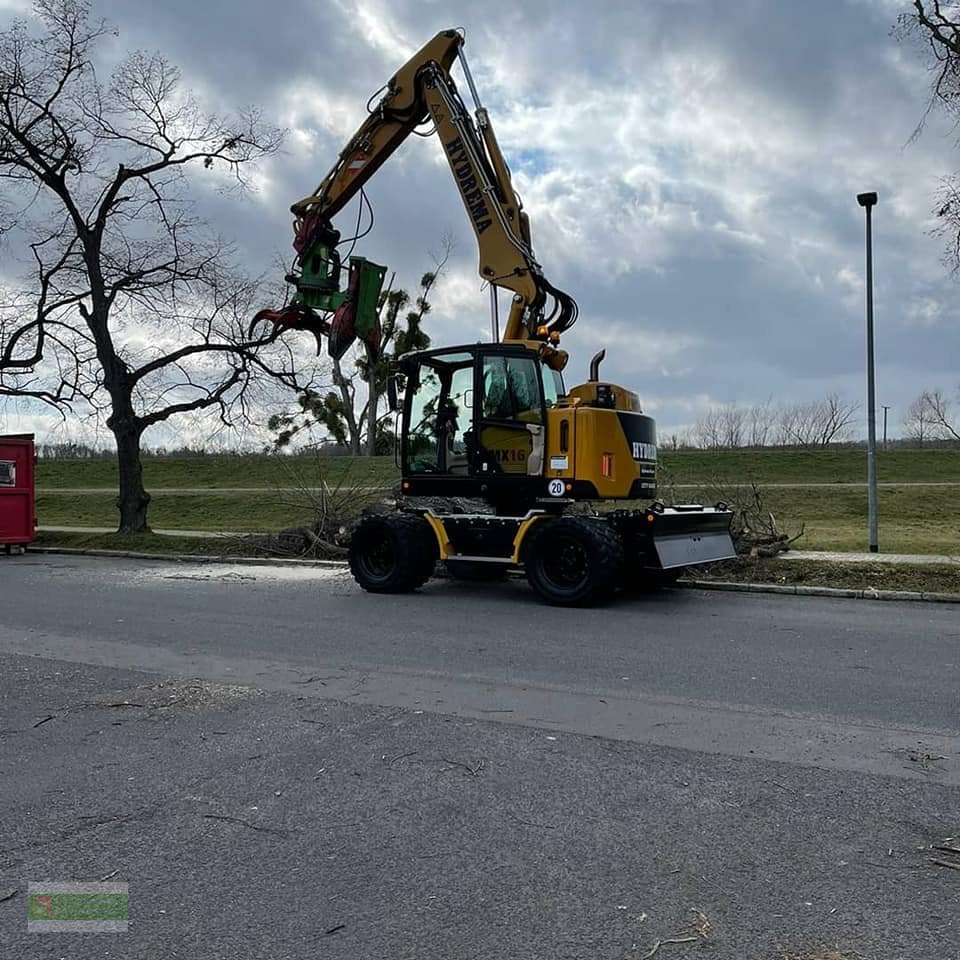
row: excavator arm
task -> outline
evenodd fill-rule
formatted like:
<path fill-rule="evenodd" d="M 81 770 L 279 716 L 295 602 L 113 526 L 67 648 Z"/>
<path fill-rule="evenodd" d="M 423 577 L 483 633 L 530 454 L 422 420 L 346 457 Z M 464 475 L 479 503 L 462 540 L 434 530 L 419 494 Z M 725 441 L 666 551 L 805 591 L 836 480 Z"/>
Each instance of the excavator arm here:
<path fill-rule="evenodd" d="M 549 283 L 533 253 L 529 224 L 485 109 L 480 105 L 462 49 L 463 37 L 454 30 L 440 32 L 417 52 L 387 83 L 383 97 L 349 141 L 315 192 L 292 206 L 298 271 L 286 278 L 298 288 L 291 307 L 278 311 L 261 311 L 253 321 L 270 320 L 280 327 L 295 327 L 329 335 L 331 355 L 342 355 L 355 332 L 375 348 L 379 346 L 379 329 L 369 309 L 382 283 L 383 269 L 359 258 L 351 258 L 350 282 L 345 294 L 338 289 L 341 265 L 336 249 L 340 236 L 331 222 L 418 126 L 431 121 L 440 140 L 478 243 L 480 276 L 494 287 L 502 287 L 514 293 L 502 340 L 557 340 L 577 319 L 576 301 Z M 475 122 L 457 91 L 449 70 L 459 57 L 476 106 Z M 544 343 L 558 368 L 565 362 L 565 354 Z M 321 316 L 335 310 L 332 323 Z"/>

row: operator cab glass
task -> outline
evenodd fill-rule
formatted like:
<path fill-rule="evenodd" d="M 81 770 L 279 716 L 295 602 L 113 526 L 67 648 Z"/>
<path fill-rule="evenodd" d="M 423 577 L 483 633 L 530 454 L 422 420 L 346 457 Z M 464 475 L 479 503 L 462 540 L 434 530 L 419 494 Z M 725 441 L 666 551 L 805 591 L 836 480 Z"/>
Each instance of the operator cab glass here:
<path fill-rule="evenodd" d="M 407 427 L 403 453 L 403 474 L 489 478 L 493 476 L 540 476 L 542 471 L 546 410 L 556 405 L 564 387 L 558 374 L 542 365 L 533 352 L 494 345 L 486 348 L 480 345 L 468 352 L 462 348 L 448 352 L 426 353 L 409 359 L 405 411 Z"/>
<path fill-rule="evenodd" d="M 542 366 L 542 379 L 546 409 L 550 409 L 556 407 L 560 396 L 565 396 L 565 390 L 561 373 L 549 367 L 545 363 L 540 366 Z"/>
<path fill-rule="evenodd" d="M 424 359 L 408 389 L 411 393 L 408 410 L 408 428 L 404 453 L 405 473 L 458 473 L 466 476 L 468 471 L 466 437 L 472 417 L 472 392 L 475 361 L 471 353 L 449 353 Z"/>

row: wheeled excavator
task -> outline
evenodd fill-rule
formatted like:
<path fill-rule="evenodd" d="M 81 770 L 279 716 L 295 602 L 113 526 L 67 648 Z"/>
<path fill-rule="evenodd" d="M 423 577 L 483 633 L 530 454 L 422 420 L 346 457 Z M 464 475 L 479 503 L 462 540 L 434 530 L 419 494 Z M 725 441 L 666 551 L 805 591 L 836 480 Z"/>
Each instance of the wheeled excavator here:
<path fill-rule="evenodd" d="M 490 288 L 492 340 L 406 354 L 393 364 L 386 388 L 391 405 L 400 417 L 398 449 L 404 510 L 362 516 L 352 535 L 349 552 L 352 574 L 364 590 L 380 593 L 413 591 L 428 580 L 441 560 L 453 576 L 493 579 L 522 568 L 536 594 L 551 604 L 573 606 L 604 602 L 625 582 L 668 583 L 688 566 L 729 559 L 735 555 L 729 531 L 732 515 L 725 505 L 666 505 L 656 499 L 657 442 L 654 419 L 642 412 L 637 393 L 601 379 L 602 350 L 591 360 L 587 382 L 566 388 L 563 375 L 568 358 L 558 341 L 577 319 L 576 300 L 549 282 L 534 254 L 530 226 L 463 53 L 464 36 L 446 29 L 425 44 L 368 103 L 368 115 L 314 193 L 293 205 L 296 264 L 288 280 L 297 289 L 287 308 L 260 311 L 251 327 L 266 320 L 279 329 L 309 330 L 337 358 L 359 337 L 373 357 L 381 346 L 377 310 L 386 268 L 355 255 L 342 264 L 333 219 L 357 195 L 380 167 L 417 128 L 428 123 L 438 136 L 477 240 L 480 275 Z M 471 116 L 450 74 L 458 60 L 476 108 Z M 484 501 L 486 513 L 437 508 L 455 497 Z M 498 289 L 512 294 L 502 336 L 499 332 Z M 599 501 L 625 501 L 622 508 L 596 512 Z"/>

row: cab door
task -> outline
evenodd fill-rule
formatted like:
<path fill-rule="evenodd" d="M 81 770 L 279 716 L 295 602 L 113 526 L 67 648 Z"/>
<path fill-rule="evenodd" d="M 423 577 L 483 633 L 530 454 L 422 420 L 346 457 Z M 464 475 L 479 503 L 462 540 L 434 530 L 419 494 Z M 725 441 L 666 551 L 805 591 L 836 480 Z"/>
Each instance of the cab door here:
<path fill-rule="evenodd" d="M 495 475 L 525 477 L 543 475 L 545 412 L 539 365 L 535 356 L 516 353 L 483 353 L 478 357 L 477 386 L 475 393 L 475 415 L 477 426 L 477 451 L 474 463 L 475 472 L 483 476 Z"/>

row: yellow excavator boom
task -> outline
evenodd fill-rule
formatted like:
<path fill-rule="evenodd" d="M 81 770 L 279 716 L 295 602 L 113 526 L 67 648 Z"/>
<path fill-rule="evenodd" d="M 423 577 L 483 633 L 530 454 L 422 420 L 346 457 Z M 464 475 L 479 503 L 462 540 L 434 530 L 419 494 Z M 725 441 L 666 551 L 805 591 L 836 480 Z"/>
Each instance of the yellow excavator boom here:
<path fill-rule="evenodd" d="M 318 282 L 313 275 L 318 259 L 333 262 L 336 276 L 340 266 L 334 250 L 339 237 L 331 221 L 359 193 L 375 173 L 418 126 L 430 122 L 441 143 L 477 241 L 480 276 L 495 289 L 503 288 L 513 293 L 502 341 L 542 341 L 545 360 L 559 370 L 566 362 L 566 353 L 555 348 L 560 334 L 574 324 L 578 310 L 573 298 L 549 284 L 532 250 L 529 224 L 485 108 L 481 107 L 463 51 L 464 38 L 456 30 L 446 30 L 427 42 L 385 85 L 384 92 L 314 192 L 293 205 L 295 242 L 301 273 L 290 276 L 302 296 L 293 322 L 281 311 L 264 311 L 262 316 L 279 324 L 309 328 L 308 308 L 337 301 L 309 299 L 310 291 L 327 290 L 325 270 Z M 458 59 L 464 72 L 477 108 L 472 118 L 449 72 Z"/>

